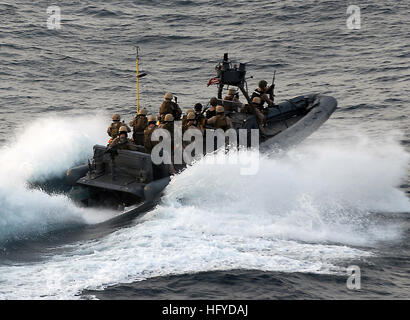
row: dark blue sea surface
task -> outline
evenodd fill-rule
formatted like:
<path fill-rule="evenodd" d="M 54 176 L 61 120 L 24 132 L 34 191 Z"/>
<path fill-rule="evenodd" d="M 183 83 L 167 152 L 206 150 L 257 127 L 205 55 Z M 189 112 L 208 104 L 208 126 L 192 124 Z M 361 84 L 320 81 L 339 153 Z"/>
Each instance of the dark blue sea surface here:
<path fill-rule="evenodd" d="M 406 1 L 241 1 L 57 1 L 61 12 L 61 29 L 47 28 L 49 1 L 18 1 L 1 0 L 0 8 L 0 299 L 308 299 L 410 299 L 410 169 L 410 41 L 410 3 Z M 93 145 L 107 143 L 106 131 L 113 112 L 118 112 L 127 123 L 136 113 L 136 46 L 141 53 L 141 67 L 148 75 L 141 79 L 141 104 L 153 114 L 157 113 L 165 92 L 172 91 L 184 111 L 199 102 L 205 105 L 216 92 L 216 86 L 207 87 L 208 80 L 215 76 L 215 66 L 227 51 L 233 61 L 247 63 L 249 90 L 253 90 L 261 78 L 270 82 L 276 69 L 276 100 L 280 101 L 311 92 L 320 92 L 338 99 L 338 108 L 325 125 L 301 145 L 278 157 L 268 158 L 250 153 L 251 158 L 259 160 L 259 172 L 253 176 L 240 176 L 236 167 L 222 165 L 211 169 L 200 162 L 172 179 L 160 204 L 141 218 L 111 223 L 113 212 L 80 208 L 69 200 L 64 182 L 65 170 L 90 158 Z M 348 5 L 359 5 L 361 14 L 361 29 L 351 30 L 346 25 Z M 347 289 L 347 268 L 353 265 L 361 268 L 361 290 Z"/>

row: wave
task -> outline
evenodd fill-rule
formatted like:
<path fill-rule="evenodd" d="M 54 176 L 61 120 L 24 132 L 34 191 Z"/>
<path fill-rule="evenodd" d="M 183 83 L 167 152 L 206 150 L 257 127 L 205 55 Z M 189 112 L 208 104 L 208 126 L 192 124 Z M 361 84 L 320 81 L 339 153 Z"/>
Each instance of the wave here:
<path fill-rule="evenodd" d="M 0 298 L 74 298 L 85 289 L 102 289 L 109 285 L 138 281 L 158 276 L 220 270 L 244 269 L 269 271 L 344 274 L 349 261 L 374 255 L 380 241 L 395 241 L 401 237 L 401 227 L 388 219 L 379 219 L 378 214 L 393 212 L 410 212 L 409 199 L 397 188 L 406 177 L 410 156 L 397 141 L 373 141 L 365 138 L 354 141 L 318 142 L 314 140 L 288 152 L 262 156 L 255 152 L 246 152 L 249 163 L 259 163 L 259 168 L 255 175 L 241 175 L 242 165 L 235 163 L 236 153 L 217 155 L 225 163 L 210 165 L 206 157 L 172 179 L 160 204 L 132 226 L 118 230 L 99 240 L 69 245 L 69 250 L 40 263 L 10 267 L 0 267 L 0 273 L 3 277 Z"/>
<path fill-rule="evenodd" d="M 83 163 L 92 155 L 92 148 L 95 143 L 106 143 L 105 122 L 100 115 L 92 118 L 86 117 L 69 117 L 65 118 L 53 117 L 48 117 L 35 121 L 30 125 L 17 131 L 14 137 L 11 137 L 6 145 L 0 149 L 0 242 L 33 237 L 74 224 L 99 222 L 106 215 L 76 207 L 65 194 L 48 194 L 40 190 L 29 188 L 35 183 L 40 183 L 64 175 L 67 169 L 76 164 Z"/>

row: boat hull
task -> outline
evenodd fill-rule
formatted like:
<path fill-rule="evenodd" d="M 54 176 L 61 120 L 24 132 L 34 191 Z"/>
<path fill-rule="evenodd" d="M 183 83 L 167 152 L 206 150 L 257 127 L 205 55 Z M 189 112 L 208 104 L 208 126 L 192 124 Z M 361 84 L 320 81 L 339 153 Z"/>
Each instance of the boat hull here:
<path fill-rule="evenodd" d="M 108 207 L 119 211 L 125 215 L 134 215 L 144 209 L 149 207 L 159 199 L 163 191 L 169 183 L 170 179 L 167 166 L 153 166 L 150 155 L 142 152 L 125 150 L 119 150 L 115 159 L 106 153 L 106 147 L 95 145 L 93 164 L 75 167 L 67 171 L 67 183 L 73 186 L 70 194 L 72 198 L 85 206 L 93 206 Z M 263 134 L 260 135 L 260 143 L 259 148 L 262 153 L 276 148 L 286 149 L 299 143 L 316 131 L 331 115 L 337 109 L 337 102 L 334 97 L 313 93 L 296 97 L 264 110 L 265 121 Z M 235 112 L 230 115 L 235 129 L 260 129 L 255 115 Z"/>

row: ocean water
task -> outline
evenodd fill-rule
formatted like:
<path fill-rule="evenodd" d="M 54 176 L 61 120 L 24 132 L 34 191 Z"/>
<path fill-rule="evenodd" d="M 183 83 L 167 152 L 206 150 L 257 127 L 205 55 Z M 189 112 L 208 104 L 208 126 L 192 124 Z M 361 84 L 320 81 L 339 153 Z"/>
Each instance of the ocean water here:
<path fill-rule="evenodd" d="M 58 1 L 62 16 L 60 29 L 47 29 L 48 1 L 1 1 L 0 6 L 0 295 L 0 299 L 316 299 L 410 299 L 410 187 L 409 180 L 410 140 L 409 124 L 410 82 L 409 3 L 405 1 L 252 1 Z M 200 161 L 172 179 L 160 203 L 141 218 L 110 223 L 115 212 L 78 208 L 68 198 L 62 183 L 65 170 L 90 158 L 93 145 L 106 143 L 111 114 L 116 111 L 128 122 L 136 112 L 136 45 L 141 49 L 141 68 L 149 74 L 141 80 L 141 104 L 153 113 L 157 112 L 165 92 L 173 92 L 184 110 L 199 102 L 206 104 L 217 88 L 205 86 L 215 74 L 214 67 L 227 51 L 233 61 L 247 62 L 250 91 L 261 78 L 269 81 L 276 69 L 276 100 L 281 101 L 309 92 L 322 92 L 338 99 L 338 109 L 324 125 L 303 143 L 286 152 L 264 155 L 248 152 L 245 156 L 259 163 L 259 172 L 252 176 L 240 176 L 240 166 L 229 164 L 236 154 L 225 155 L 227 164 L 211 166 Z M 361 290 L 348 290 L 346 268 L 359 265 L 361 272 Z M 347 29 L 347 7 L 352 4 L 360 5 L 361 29 Z"/>

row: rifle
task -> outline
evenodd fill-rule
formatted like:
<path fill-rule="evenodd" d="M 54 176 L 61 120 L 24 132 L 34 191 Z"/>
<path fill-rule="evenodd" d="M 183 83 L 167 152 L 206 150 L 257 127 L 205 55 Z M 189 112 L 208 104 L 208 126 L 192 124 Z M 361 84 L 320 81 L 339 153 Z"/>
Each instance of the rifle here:
<path fill-rule="evenodd" d="M 275 79 L 276 71 L 275 69 L 272 81 L 272 85 L 269 88 L 267 92 L 268 94 L 269 92 L 269 96 L 272 101 L 273 102 L 274 102 L 274 98 L 275 96 L 274 92 L 275 84 Z"/>
<path fill-rule="evenodd" d="M 182 114 L 182 110 L 179 108 L 178 101 L 178 97 L 176 96 L 174 96 L 175 101 L 175 105 L 172 106 L 173 110 L 174 120 L 178 120 L 180 119 Z M 177 112 L 178 110 L 178 114 Z"/>

